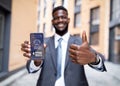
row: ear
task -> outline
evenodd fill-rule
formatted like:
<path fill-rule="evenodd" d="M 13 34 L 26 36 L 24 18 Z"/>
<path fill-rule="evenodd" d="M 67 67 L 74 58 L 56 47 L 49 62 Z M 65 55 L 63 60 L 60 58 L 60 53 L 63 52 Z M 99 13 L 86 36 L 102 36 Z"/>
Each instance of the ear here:
<path fill-rule="evenodd" d="M 53 19 L 51 20 L 52 24 L 54 23 Z"/>
<path fill-rule="evenodd" d="M 68 18 L 68 24 L 70 22 L 70 18 Z"/>

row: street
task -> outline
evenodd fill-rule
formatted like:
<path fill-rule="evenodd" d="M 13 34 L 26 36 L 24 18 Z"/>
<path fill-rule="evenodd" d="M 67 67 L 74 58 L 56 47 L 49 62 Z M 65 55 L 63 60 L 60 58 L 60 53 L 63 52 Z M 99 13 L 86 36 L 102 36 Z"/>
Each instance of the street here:
<path fill-rule="evenodd" d="M 87 65 L 85 65 L 85 70 L 89 85 L 90 86 L 120 86 L 120 65 L 114 64 L 109 62 L 105 62 L 105 65 L 107 69 L 107 72 L 100 72 L 95 70 L 91 68 Z M 1 86 L 35 86 L 37 81 L 38 76 L 40 71 L 36 73 L 32 74 L 28 74 L 26 69 L 24 69 L 18 72 L 18 73 L 13 75 L 7 79 L 1 82 L 0 85 Z"/>

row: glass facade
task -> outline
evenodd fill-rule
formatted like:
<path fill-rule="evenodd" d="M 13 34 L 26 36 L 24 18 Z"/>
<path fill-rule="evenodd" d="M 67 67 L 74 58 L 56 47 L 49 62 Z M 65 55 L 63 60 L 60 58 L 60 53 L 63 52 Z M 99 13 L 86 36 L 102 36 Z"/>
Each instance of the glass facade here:
<path fill-rule="evenodd" d="M 8 63 L 9 55 L 8 57 L 9 51 L 8 53 L 9 47 L 9 36 L 10 38 L 9 34 L 10 30 L 9 32 L 10 28 L 10 19 L 11 5 L 11 0 L 0 0 L 0 79 L 2 76 L 2 74 L 6 72 L 7 70 L 8 72 Z"/>
<path fill-rule="evenodd" d="M 115 63 L 120 63 L 120 26 L 117 26 L 113 28 L 110 30 L 110 47 L 109 45 L 110 49 L 108 50 L 110 50 L 109 54 L 110 58 L 109 60 Z"/>
<path fill-rule="evenodd" d="M 111 9 L 110 24 L 110 30 L 109 45 L 109 60 L 115 63 L 119 63 L 120 65 L 120 9 L 119 11 L 120 7 L 120 0 L 111 0 Z"/>
<path fill-rule="evenodd" d="M 100 8 L 99 7 L 91 9 L 91 13 L 90 20 L 91 18 L 90 25 L 90 44 L 93 45 L 98 45 L 99 43 L 99 28 L 100 16 L 99 18 L 100 12 L 99 13 Z"/>
<path fill-rule="evenodd" d="M 3 46 L 4 33 L 4 16 L 0 11 L 0 73 L 2 70 L 2 66 L 3 54 L 4 47 Z"/>
<path fill-rule="evenodd" d="M 81 24 L 81 13 L 80 12 L 81 8 L 80 10 L 81 4 L 81 0 L 75 0 L 75 4 L 74 13 L 74 26 L 75 28 L 79 28 Z"/>
<path fill-rule="evenodd" d="M 115 20 L 120 17 L 120 9 L 119 11 L 120 7 L 120 0 L 111 0 L 111 5 L 112 7 L 111 12 L 112 16 L 111 14 L 111 20 Z"/>

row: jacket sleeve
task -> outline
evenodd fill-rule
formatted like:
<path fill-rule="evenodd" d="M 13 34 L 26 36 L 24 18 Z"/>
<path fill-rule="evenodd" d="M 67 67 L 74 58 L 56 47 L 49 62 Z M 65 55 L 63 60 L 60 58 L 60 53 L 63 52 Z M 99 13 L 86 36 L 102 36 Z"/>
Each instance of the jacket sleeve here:
<path fill-rule="evenodd" d="M 94 65 L 92 64 L 88 64 L 89 66 L 99 71 L 103 71 L 101 72 L 106 71 L 107 71 L 105 66 L 104 63 L 105 59 L 103 58 L 105 58 L 102 54 L 98 53 L 97 54 L 97 58 L 99 58 L 99 63 Z"/>
<path fill-rule="evenodd" d="M 42 65 L 43 61 L 40 66 L 36 67 L 33 60 L 28 60 L 26 64 L 27 71 L 30 73 L 34 73 L 41 69 L 42 67 Z"/>

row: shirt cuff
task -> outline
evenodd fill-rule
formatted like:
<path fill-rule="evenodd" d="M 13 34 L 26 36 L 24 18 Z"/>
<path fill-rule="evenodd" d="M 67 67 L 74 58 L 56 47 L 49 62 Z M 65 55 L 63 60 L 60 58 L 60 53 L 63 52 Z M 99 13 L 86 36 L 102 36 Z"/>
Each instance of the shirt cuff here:
<path fill-rule="evenodd" d="M 92 64 L 88 64 L 95 68 L 101 68 L 102 64 L 102 59 L 97 53 L 97 59 L 99 59 L 99 63 L 94 65 Z"/>
<path fill-rule="evenodd" d="M 35 71 L 39 70 L 43 62 L 42 62 L 40 66 L 37 66 L 34 64 L 34 60 L 31 60 L 30 64 L 29 68 L 30 66 L 29 70 L 30 68 L 30 73 L 31 73 Z"/>

